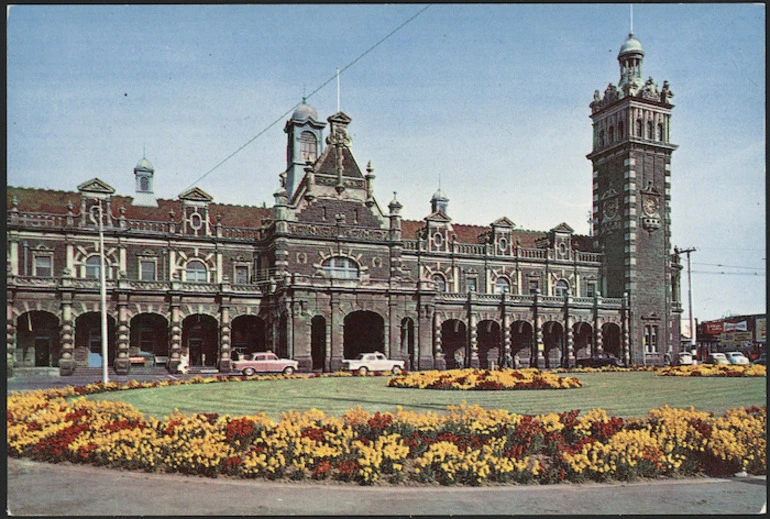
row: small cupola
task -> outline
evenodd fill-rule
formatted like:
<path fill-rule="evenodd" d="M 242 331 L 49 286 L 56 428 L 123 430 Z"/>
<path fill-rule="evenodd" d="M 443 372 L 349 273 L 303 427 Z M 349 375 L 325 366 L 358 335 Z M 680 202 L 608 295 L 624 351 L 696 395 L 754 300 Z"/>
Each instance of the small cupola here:
<path fill-rule="evenodd" d="M 446 196 L 444 192 L 439 188 L 433 195 L 431 199 L 431 212 L 435 213 L 440 211 L 446 215 L 448 215 L 448 204 L 449 200 Z"/>
<path fill-rule="evenodd" d="M 154 169 L 151 163 L 143 156 L 134 169 L 135 181 L 135 195 L 132 201 L 132 205 L 139 206 L 158 207 L 157 201 L 154 195 L 153 185 L 154 173 Z"/>

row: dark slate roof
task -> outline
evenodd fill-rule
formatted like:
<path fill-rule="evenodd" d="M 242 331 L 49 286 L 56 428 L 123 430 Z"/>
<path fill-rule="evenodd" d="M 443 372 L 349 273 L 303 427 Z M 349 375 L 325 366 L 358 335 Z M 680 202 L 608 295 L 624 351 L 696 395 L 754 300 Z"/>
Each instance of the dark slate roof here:
<path fill-rule="evenodd" d="M 337 176 L 337 156 L 338 150 L 342 150 L 343 177 L 359 178 L 363 179 L 364 177 L 350 150 L 344 146 L 339 147 L 332 145 L 326 147 L 323 154 L 315 168 L 316 173 L 333 176 Z"/>

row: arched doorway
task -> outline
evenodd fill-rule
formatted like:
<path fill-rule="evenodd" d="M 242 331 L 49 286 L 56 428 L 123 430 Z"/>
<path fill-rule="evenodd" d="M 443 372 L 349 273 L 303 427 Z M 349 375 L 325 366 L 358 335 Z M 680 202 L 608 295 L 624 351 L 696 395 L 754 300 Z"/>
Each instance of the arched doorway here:
<path fill-rule="evenodd" d="M 103 363 L 102 353 L 101 312 L 88 312 L 77 317 L 75 323 L 75 350 L 74 357 L 77 365 L 95 367 L 102 367 Z M 108 356 L 107 361 L 108 365 L 112 365 L 115 357 L 116 343 L 115 318 L 108 315 L 107 321 Z"/>
<path fill-rule="evenodd" d="M 564 329 L 560 323 L 556 321 L 549 321 L 543 324 L 543 334 L 545 365 L 546 369 L 553 369 L 561 366 L 563 350 L 564 336 Z"/>
<path fill-rule="evenodd" d="M 623 359 L 621 352 L 621 343 L 620 339 L 621 335 L 621 331 L 619 325 L 615 323 L 605 323 L 602 327 L 602 341 L 603 351 L 613 354 L 622 361 Z"/>
<path fill-rule="evenodd" d="M 312 371 L 322 371 L 326 370 L 325 361 L 327 357 L 326 338 L 326 321 L 324 317 L 320 316 L 314 316 L 311 321 L 311 345 Z"/>
<path fill-rule="evenodd" d="M 478 323 L 477 328 L 477 339 L 480 368 L 487 369 L 501 364 L 500 359 L 501 355 L 500 348 L 501 341 L 500 332 L 500 326 L 496 321 L 488 320 L 483 320 Z"/>
<path fill-rule="evenodd" d="M 130 326 L 130 345 L 133 354 L 137 351 L 157 357 L 167 358 L 169 354 L 168 349 L 168 322 L 162 315 L 147 313 L 143 313 L 135 316 L 131 319 Z M 155 359 L 156 364 L 159 361 Z"/>
<path fill-rule="evenodd" d="M 418 362 L 415 345 L 414 334 L 414 322 L 411 318 L 407 317 L 401 321 L 401 336 L 400 345 L 402 354 L 406 353 L 408 360 L 408 366 L 410 371 L 418 370 Z"/>
<path fill-rule="evenodd" d="M 260 352 L 266 351 L 266 343 L 265 324 L 263 319 L 253 315 L 244 315 L 233 318 L 231 326 L 232 334 L 233 353 L 238 356 L 249 353 Z"/>
<path fill-rule="evenodd" d="M 592 356 L 592 344 L 593 328 L 589 323 L 583 322 L 574 323 L 572 330 L 573 336 L 573 348 L 575 359 L 587 358 Z"/>
<path fill-rule="evenodd" d="M 467 331 L 465 323 L 459 320 L 453 319 L 442 322 L 441 331 L 441 339 L 442 349 L 445 355 L 447 368 L 452 369 L 460 369 L 469 365 L 470 359 L 467 350 Z"/>
<path fill-rule="evenodd" d="M 17 335 L 16 358 L 17 365 L 22 366 L 57 367 L 60 355 L 59 336 L 60 327 L 58 318 L 49 312 L 41 311 L 32 311 L 24 313 L 18 317 L 16 324 Z"/>
<path fill-rule="evenodd" d="M 189 366 L 216 366 L 218 359 L 218 325 L 217 320 L 210 316 L 203 314 L 195 314 L 185 318 L 183 322 L 182 339 L 182 343 L 189 357 Z"/>
<path fill-rule="evenodd" d="M 282 358 L 286 358 L 289 357 L 288 350 L 288 329 L 289 323 L 287 314 L 280 314 L 280 316 L 278 324 L 276 348 L 275 354 Z"/>
<path fill-rule="evenodd" d="M 361 353 L 369 353 L 377 351 L 384 353 L 384 320 L 379 314 L 369 311 L 356 311 L 347 315 L 344 320 L 343 357 L 347 359 L 351 359 L 356 357 Z"/>
<path fill-rule="evenodd" d="M 529 367 L 532 349 L 533 339 L 533 326 L 527 321 L 520 320 L 514 321 L 511 325 L 511 355 L 514 366 Z"/>

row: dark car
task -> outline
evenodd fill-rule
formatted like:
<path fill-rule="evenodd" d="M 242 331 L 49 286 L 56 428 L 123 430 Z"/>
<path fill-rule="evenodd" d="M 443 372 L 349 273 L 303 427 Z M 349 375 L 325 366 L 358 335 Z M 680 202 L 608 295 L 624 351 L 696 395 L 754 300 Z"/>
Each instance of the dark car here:
<path fill-rule="evenodd" d="M 757 359 L 752 362 L 752 364 L 766 365 L 766 353 L 762 353 Z"/>
<path fill-rule="evenodd" d="M 578 359 L 576 361 L 576 367 L 588 367 L 595 368 L 609 366 L 614 366 L 621 367 L 622 365 L 621 361 L 614 355 L 606 352 L 600 352 L 593 355 L 595 356 Z"/>

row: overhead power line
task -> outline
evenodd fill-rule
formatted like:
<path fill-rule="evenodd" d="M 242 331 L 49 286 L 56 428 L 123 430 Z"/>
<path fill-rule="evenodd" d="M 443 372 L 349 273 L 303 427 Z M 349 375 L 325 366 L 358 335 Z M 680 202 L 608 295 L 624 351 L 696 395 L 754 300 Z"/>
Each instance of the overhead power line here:
<path fill-rule="evenodd" d="M 699 271 L 693 270 L 692 273 L 695 274 L 720 275 L 739 276 L 746 276 L 765 277 L 767 273 L 761 272 L 763 273 L 755 272 L 752 273 L 748 272 L 735 272 L 713 271 Z"/>
<path fill-rule="evenodd" d="M 305 97 L 306 99 L 311 97 L 322 89 L 341 74 L 356 63 L 400 30 L 419 16 L 433 5 L 429 4 L 409 18 L 366 50 L 352 61 L 342 68 L 338 70 L 327 80 Z M 294 105 L 266 127 L 205 173 L 202 175 L 185 189 L 189 189 L 194 186 L 245 148 L 290 114 L 300 106 L 301 102 Z"/>
<path fill-rule="evenodd" d="M 739 266 L 720 264 L 701 263 L 697 263 L 693 262 L 693 265 L 710 266 L 722 267 L 727 268 L 734 268 L 752 270 L 765 270 L 765 267 L 757 267 Z"/>

